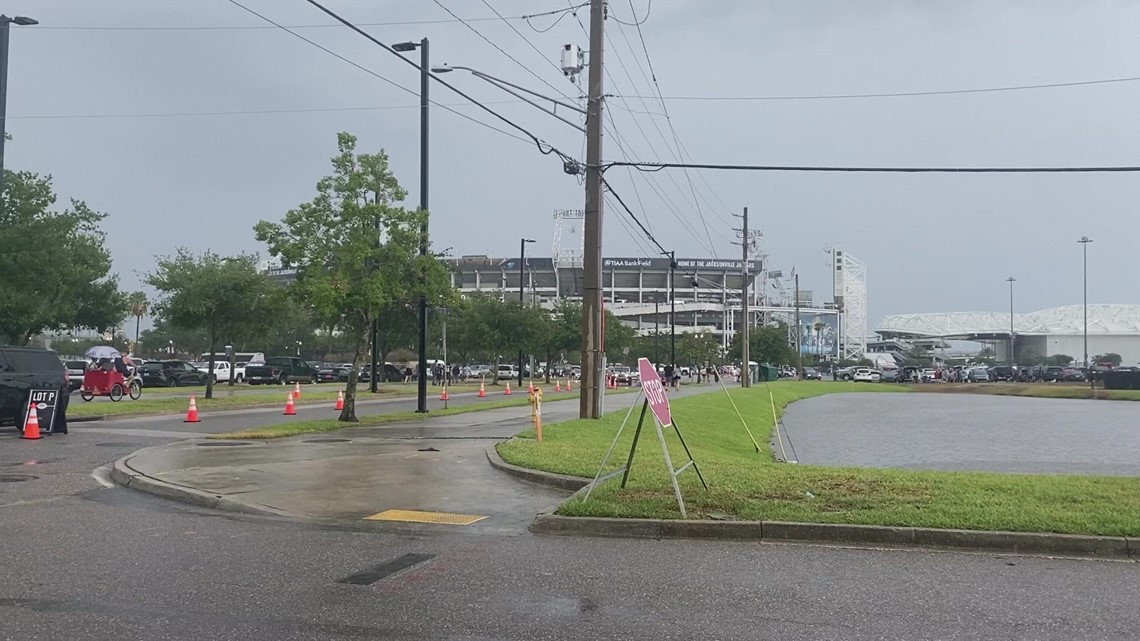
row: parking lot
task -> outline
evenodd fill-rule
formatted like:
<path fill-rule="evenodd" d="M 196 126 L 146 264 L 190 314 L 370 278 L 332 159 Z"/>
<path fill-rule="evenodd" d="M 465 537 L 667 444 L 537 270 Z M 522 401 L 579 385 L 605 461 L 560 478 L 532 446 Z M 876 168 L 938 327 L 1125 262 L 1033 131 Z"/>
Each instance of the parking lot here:
<path fill-rule="evenodd" d="M 1140 476 L 1140 403 L 1081 400 L 914 393 L 904 394 L 852 394 L 830 394 L 792 404 L 784 415 L 784 430 L 799 463 L 872 467 L 1036 473 L 1060 473 Z"/>

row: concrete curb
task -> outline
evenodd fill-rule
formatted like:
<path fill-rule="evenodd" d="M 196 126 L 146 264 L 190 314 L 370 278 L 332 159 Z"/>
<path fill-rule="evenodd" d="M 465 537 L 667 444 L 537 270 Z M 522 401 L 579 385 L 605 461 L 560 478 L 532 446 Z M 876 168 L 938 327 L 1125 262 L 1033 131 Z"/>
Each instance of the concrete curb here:
<path fill-rule="evenodd" d="M 927 549 L 996 552 L 1023 555 L 1140 560 L 1140 538 L 1069 535 L 1064 534 L 953 530 L 837 524 L 794 523 L 769 521 L 751 522 L 570 517 L 551 514 L 539 514 L 529 530 L 537 534 L 631 538 L 683 538 L 763 542 L 787 542 L 880 547 L 915 547 Z"/>
<path fill-rule="evenodd" d="M 110 478 L 116 483 L 126 488 L 146 493 L 166 499 L 202 507 L 251 514 L 292 517 L 297 519 L 298 515 L 264 506 L 249 504 L 229 496 L 218 494 L 163 481 L 142 473 L 130 467 L 129 460 L 149 447 L 114 461 L 110 471 Z"/>
<path fill-rule="evenodd" d="M 592 480 L 574 476 L 551 473 L 522 467 L 507 463 L 499 456 L 495 445 L 486 449 L 486 456 L 491 466 L 503 472 L 529 482 L 559 489 L 574 491 L 580 490 L 589 484 Z"/>
<path fill-rule="evenodd" d="M 579 517 L 571 517 L 554 514 L 555 508 L 537 515 L 529 530 L 537 534 L 626 538 L 679 538 L 763 542 L 787 542 L 861 546 L 916 547 L 927 549 L 998 552 L 1011 554 L 1140 560 L 1140 538 L 995 531 L 764 521 L 728 521 Z M 550 473 L 505 463 L 492 446 L 486 451 L 490 464 L 497 469 L 531 482 L 576 491 L 562 505 L 578 499 L 591 479 Z"/>

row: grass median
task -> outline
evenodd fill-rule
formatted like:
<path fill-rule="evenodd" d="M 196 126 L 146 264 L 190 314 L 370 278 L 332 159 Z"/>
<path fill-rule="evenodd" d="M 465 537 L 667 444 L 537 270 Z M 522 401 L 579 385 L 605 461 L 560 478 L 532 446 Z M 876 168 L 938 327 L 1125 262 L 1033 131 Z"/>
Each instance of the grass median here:
<path fill-rule="evenodd" d="M 313 433 L 327 432 L 356 427 L 373 427 L 400 422 L 420 420 L 467 413 L 513 407 L 529 406 L 528 394 L 524 391 L 509 399 L 496 400 L 486 399 L 470 404 L 442 409 L 434 409 L 427 413 L 423 414 L 412 411 L 363 416 L 355 423 L 343 422 L 334 418 L 287 422 L 210 436 L 213 439 L 266 440 Z M 575 399 L 577 396 L 553 397 L 546 395 L 545 402 Z M 625 394 L 638 389 L 607 390 L 607 395 Z"/>
<path fill-rule="evenodd" d="M 214 399 L 206 399 L 202 388 L 183 389 L 161 388 L 145 389 L 141 398 L 137 400 L 126 398 L 116 403 L 105 397 L 97 397 L 89 402 L 81 400 L 77 394 L 72 396 L 67 411 L 69 418 L 98 416 L 117 417 L 186 413 L 190 396 L 194 394 L 199 412 L 266 407 L 283 406 L 292 387 L 274 387 L 255 392 L 258 388 L 240 387 L 232 390 L 226 387 L 216 390 Z M 302 397 L 296 404 L 303 405 L 333 402 L 344 386 L 322 385 L 302 387 Z M 358 399 L 362 401 L 377 398 L 389 398 L 414 396 L 416 389 L 414 385 L 395 384 L 381 385 L 375 396 L 368 392 L 366 382 L 358 391 Z M 451 394 L 477 391 L 479 386 L 467 384 L 448 387 Z M 148 398 L 148 393 L 164 395 L 159 398 Z M 174 397 L 168 396 L 171 392 L 179 395 Z"/>
<path fill-rule="evenodd" d="M 933 393 L 955 393 L 1063 399 L 1082 399 L 1128 401 L 1140 401 L 1140 390 L 1108 390 L 1100 388 L 1090 389 L 1087 383 L 1013 383 L 995 382 L 993 383 L 937 384 L 926 383 L 906 385 L 914 391 Z"/>
<path fill-rule="evenodd" d="M 1140 535 L 1140 478 L 1013 474 L 832 467 L 776 463 L 769 444 L 773 426 L 772 408 L 765 386 L 749 389 L 735 389 L 730 393 L 763 450 L 757 454 L 734 411 L 721 393 L 680 399 L 672 403 L 675 417 L 710 487 L 706 493 L 691 470 L 680 476 L 689 518 L 702 518 L 719 511 L 741 520 L 766 520 L 1131 536 Z M 498 445 L 498 451 L 507 462 L 526 467 L 593 478 L 625 412 L 594 421 L 573 421 L 544 427 L 544 443 L 521 437 Z M 589 502 L 570 501 L 558 513 L 573 516 L 680 518 L 656 435 L 643 431 L 627 488 L 620 491 L 617 480 L 608 481 L 593 493 Z M 782 381 L 771 385 L 777 413 L 796 400 L 826 393 L 846 391 L 905 391 L 906 387 Z M 629 426 L 616 450 L 611 470 L 625 463 L 634 430 Z M 667 433 L 670 452 L 679 467 L 683 451 L 674 435 Z"/>

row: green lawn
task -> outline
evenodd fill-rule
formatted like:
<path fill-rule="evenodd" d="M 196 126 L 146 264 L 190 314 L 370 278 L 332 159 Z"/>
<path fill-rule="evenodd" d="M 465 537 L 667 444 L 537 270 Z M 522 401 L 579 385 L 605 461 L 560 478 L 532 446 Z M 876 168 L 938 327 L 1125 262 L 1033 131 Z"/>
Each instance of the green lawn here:
<path fill-rule="evenodd" d="M 1140 401 L 1140 390 L 1120 390 L 1090 389 L 1087 383 L 988 383 L 966 384 L 926 384 L 905 386 L 915 391 L 937 393 L 962 393 L 1043 398 L 1082 399 Z"/>
<path fill-rule="evenodd" d="M 191 394 L 196 397 L 196 404 L 200 412 L 276 406 L 284 407 L 288 395 L 293 388 L 287 387 L 268 387 L 265 392 L 250 393 L 247 388 L 237 388 L 239 393 L 234 393 L 227 386 L 215 390 L 215 399 L 205 399 L 203 389 L 163 388 L 145 389 L 141 398 L 135 401 L 125 397 L 122 401 L 114 402 L 105 397 L 97 397 L 89 402 L 82 401 L 77 394 L 72 396 L 67 411 L 68 417 L 109 416 L 132 416 L 154 414 L 171 414 L 186 413 Z M 298 405 L 332 402 L 336 399 L 338 390 L 344 386 L 320 385 L 316 386 L 302 386 L 302 396 Z M 377 395 L 372 395 L 365 384 L 358 391 L 358 400 L 374 398 L 413 396 L 416 390 L 415 385 L 389 384 L 380 386 Z M 478 391 L 478 385 L 458 385 L 449 388 L 449 393 Z M 181 393 L 180 397 L 148 398 L 148 393 L 165 394 Z M 440 388 L 429 388 L 429 395 L 438 396 Z"/>
<path fill-rule="evenodd" d="M 742 520 L 767 520 L 1117 535 L 1140 535 L 1140 478 L 1036 475 L 842 468 L 776 463 L 769 446 L 774 421 L 767 389 L 762 385 L 748 390 L 734 389 L 731 393 L 763 450 L 758 454 L 724 394 L 711 394 L 677 400 L 672 404 L 677 421 L 711 488 L 707 493 L 690 470 L 682 475 L 682 488 L 690 518 L 704 518 L 711 512 L 723 512 Z M 515 465 L 592 478 L 624 415 L 624 411 L 597 421 L 573 421 L 544 427 L 544 443 L 538 444 L 530 433 L 497 446 L 501 457 Z M 680 518 L 655 433 L 642 433 L 628 488 L 619 491 L 617 478 L 600 486 L 586 503 L 576 500 L 564 504 L 558 513 L 574 516 Z M 806 382 L 781 382 L 770 385 L 777 411 L 802 398 L 838 391 L 906 391 L 904 386 Z M 624 463 L 634 431 L 628 426 L 609 470 Z M 684 454 L 674 435 L 666 439 L 677 466 Z"/>

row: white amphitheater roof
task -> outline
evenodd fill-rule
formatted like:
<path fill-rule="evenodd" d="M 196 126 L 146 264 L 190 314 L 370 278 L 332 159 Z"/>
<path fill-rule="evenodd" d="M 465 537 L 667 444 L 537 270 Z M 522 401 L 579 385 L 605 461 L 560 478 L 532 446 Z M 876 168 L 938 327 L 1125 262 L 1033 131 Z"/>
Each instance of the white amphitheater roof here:
<path fill-rule="evenodd" d="M 951 312 L 895 315 L 886 317 L 876 330 L 880 334 L 892 336 L 933 336 L 951 338 L 964 338 L 1008 335 L 1010 326 L 1010 314 L 997 312 Z M 1027 335 L 1082 334 L 1084 326 L 1083 305 L 1072 305 L 1023 314 L 1014 314 L 1013 323 L 1015 334 Z M 1088 309 L 1088 330 L 1090 334 L 1140 335 L 1140 305 L 1106 304 L 1089 304 Z"/>

